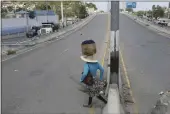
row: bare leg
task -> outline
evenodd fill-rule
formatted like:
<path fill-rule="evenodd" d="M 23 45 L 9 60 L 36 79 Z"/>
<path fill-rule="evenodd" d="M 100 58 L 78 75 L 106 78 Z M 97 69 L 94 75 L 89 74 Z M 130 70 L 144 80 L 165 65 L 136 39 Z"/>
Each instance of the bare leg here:
<path fill-rule="evenodd" d="M 106 100 L 100 95 L 98 96 L 97 97 L 97 98 L 104 102 L 106 104 L 107 104 L 107 100 Z"/>
<path fill-rule="evenodd" d="M 88 104 L 85 104 L 82 106 L 86 107 L 90 107 L 88 108 L 92 107 L 92 97 L 89 96 L 89 99 Z"/>

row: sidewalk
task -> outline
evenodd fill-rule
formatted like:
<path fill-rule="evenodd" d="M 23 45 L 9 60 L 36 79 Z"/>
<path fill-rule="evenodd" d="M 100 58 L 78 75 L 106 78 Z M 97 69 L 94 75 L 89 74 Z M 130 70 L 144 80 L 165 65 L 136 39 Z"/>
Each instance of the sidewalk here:
<path fill-rule="evenodd" d="M 168 30 L 164 28 L 158 26 L 150 23 L 146 21 L 144 21 L 139 18 L 137 20 L 142 23 L 147 24 L 151 27 L 157 30 L 170 35 L 170 30 Z"/>

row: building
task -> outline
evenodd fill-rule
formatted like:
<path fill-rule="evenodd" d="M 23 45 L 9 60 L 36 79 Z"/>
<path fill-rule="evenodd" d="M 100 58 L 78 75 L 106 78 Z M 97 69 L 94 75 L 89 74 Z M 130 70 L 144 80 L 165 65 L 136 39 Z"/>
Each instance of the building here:
<path fill-rule="evenodd" d="M 21 11 L 14 13 L 16 14 L 16 18 L 23 18 L 27 16 L 25 15 L 29 13 L 26 11 L 21 10 Z"/>
<path fill-rule="evenodd" d="M 2 27 L 2 35 L 10 34 L 14 34 L 20 32 L 25 32 L 26 30 L 26 28 L 31 28 L 33 26 L 40 26 L 43 24 L 41 23 L 48 22 L 59 23 L 59 16 L 52 11 L 50 9 L 49 11 L 45 10 L 34 10 L 36 11 L 32 11 L 34 12 L 34 16 L 36 17 L 32 18 L 29 18 L 29 15 L 27 18 L 26 14 L 30 15 L 27 13 L 29 12 L 24 11 L 16 12 L 17 18 L 14 18 L 2 19 L 2 25 L 1 23 Z"/>

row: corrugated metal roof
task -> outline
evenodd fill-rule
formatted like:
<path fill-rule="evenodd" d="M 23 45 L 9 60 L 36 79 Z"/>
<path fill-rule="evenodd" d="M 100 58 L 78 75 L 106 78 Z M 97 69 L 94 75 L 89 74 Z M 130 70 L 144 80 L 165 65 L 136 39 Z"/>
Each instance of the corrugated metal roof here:
<path fill-rule="evenodd" d="M 57 15 L 53 12 L 55 11 L 47 10 L 49 11 L 45 10 L 36 10 L 34 11 L 35 15 L 39 16 L 50 15 Z"/>

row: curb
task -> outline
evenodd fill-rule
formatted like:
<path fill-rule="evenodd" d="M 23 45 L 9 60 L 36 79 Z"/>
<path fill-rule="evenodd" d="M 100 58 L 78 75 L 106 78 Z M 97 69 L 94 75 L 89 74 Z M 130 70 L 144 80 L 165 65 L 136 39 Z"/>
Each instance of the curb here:
<path fill-rule="evenodd" d="M 7 55 L 4 51 L 4 54 L 1 53 L 1 62 L 3 62 L 7 60 L 11 59 L 18 56 L 18 55 L 23 54 L 37 48 L 41 47 L 41 45 L 47 44 L 60 40 L 64 37 L 71 34 L 81 28 L 87 24 L 96 17 L 96 14 L 93 15 L 88 17 L 82 21 L 82 22 L 75 26 L 75 25 L 71 28 L 65 31 L 62 31 L 60 34 L 59 32 L 57 37 L 56 34 L 53 34 L 47 38 L 42 41 L 38 42 L 37 44 L 34 42 L 33 41 L 34 44 L 35 45 L 29 48 L 24 48 L 20 50 L 16 49 L 17 51 L 17 53 L 13 55 Z"/>
<path fill-rule="evenodd" d="M 147 25 L 153 29 L 154 29 L 160 32 L 170 35 L 170 31 L 169 30 L 169 34 L 167 30 L 162 30 L 161 28 L 157 27 L 154 25 L 147 23 L 144 22 L 140 20 L 137 20 L 137 21 L 146 25 Z"/>
<path fill-rule="evenodd" d="M 119 91 L 117 85 L 118 84 L 111 84 L 109 89 L 108 98 L 108 105 L 107 103 L 106 107 L 104 107 L 102 114 L 120 114 L 121 112 L 121 108 L 119 95 Z"/>
<path fill-rule="evenodd" d="M 136 22 L 140 24 L 145 24 L 143 25 L 148 26 L 153 29 L 159 32 L 161 32 L 165 34 L 170 35 L 170 31 L 166 30 L 165 31 L 160 28 L 157 27 L 149 23 L 146 23 L 138 18 L 136 21 Z M 124 13 L 122 14 L 124 14 L 132 19 L 133 19 L 132 15 L 131 15 Z"/>

